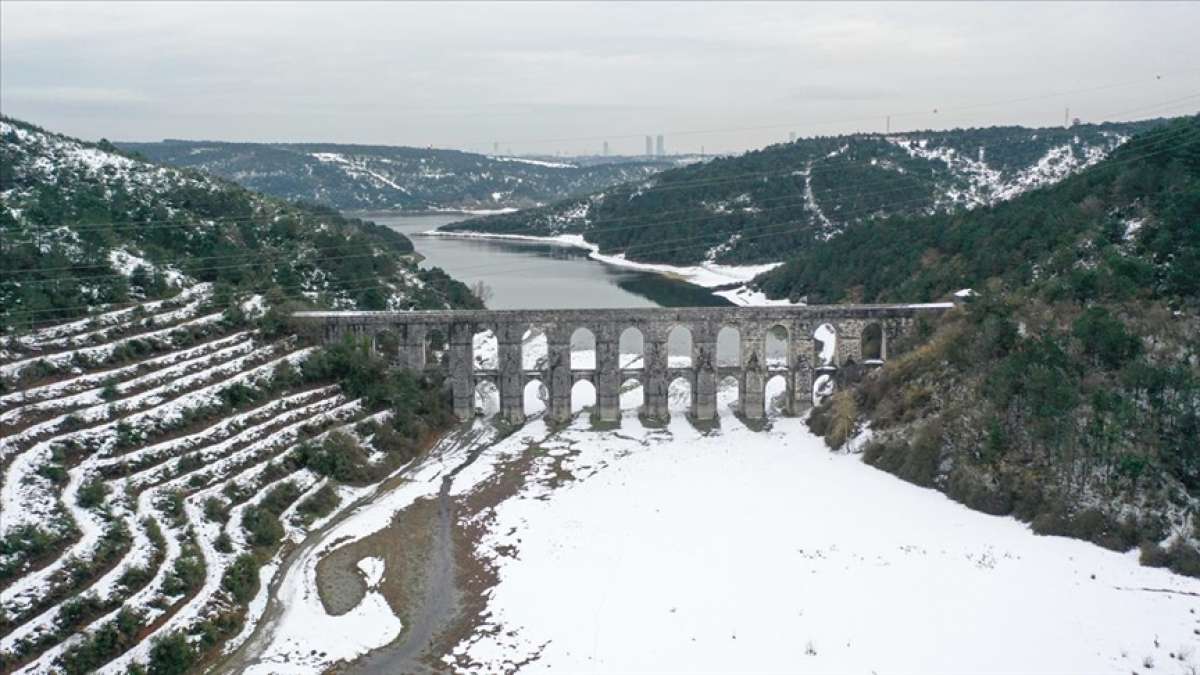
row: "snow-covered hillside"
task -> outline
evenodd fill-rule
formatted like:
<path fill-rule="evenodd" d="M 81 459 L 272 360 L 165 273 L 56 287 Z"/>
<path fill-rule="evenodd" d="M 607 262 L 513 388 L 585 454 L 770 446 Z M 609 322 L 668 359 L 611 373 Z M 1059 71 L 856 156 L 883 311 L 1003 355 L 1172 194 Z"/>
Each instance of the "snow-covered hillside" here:
<path fill-rule="evenodd" d="M 28 673 L 99 672 L 123 673 L 133 666 L 155 662 L 152 650 L 158 640 L 180 640 L 200 654 L 212 639 L 231 639 L 244 606 L 238 573 L 257 556 L 270 558 L 275 536 L 301 541 L 317 522 L 311 514 L 345 507 L 372 486 L 340 486 L 288 456 L 300 442 L 319 443 L 333 431 L 358 440 L 377 464 L 385 454 L 359 435 L 364 423 L 381 422 L 388 415 L 304 370 L 314 351 L 291 336 L 267 337 L 250 322 L 263 311 L 261 297 L 246 299 L 239 315 L 214 309 L 212 285 L 199 283 L 172 300 L 154 302 L 24 334 L 7 342 L 0 370 L 5 389 L 0 399 L 0 671 Z M 273 536 L 261 527 L 263 520 L 277 518 L 285 532 Z M 325 506 L 310 508 L 318 496 Z M 271 580 L 267 564 L 262 584 Z"/>
<path fill-rule="evenodd" d="M 287 204 L 197 172 L 162 167 L 4 117 L 0 122 L 2 173 L 0 215 L 6 261 L 0 273 L 0 672 L 69 673 L 173 670 L 196 663 L 240 630 L 249 597 L 285 535 L 302 541 L 316 517 L 329 515 L 410 459 L 422 439 L 447 423 L 436 407 L 435 385 L 415 377 L 394 398 L 422 411 L 403 410 L 408 428 L 393 429 L 385 402 L 343 392 L 344 375 L 322 358 L 374 359 L 364 350 L 347 347 L 341 358 L 301 342 L 272 311 L 287 301 L 332 307 L 385 306 L 390 308 L 477 306 L 465 287 L 441 273 L 417 269 L 408 240 L 394 232 L 323 210 Z M 381 360 L 365 365 L 385 387 L 390 380 Z M 334 465 L 358 469 L 331 482 Z"/>
<path fill-rule="evenodd" d="M 885 140 L 905 150 L 910 156 L 929 161 L 944 163 L 953 177 L 943 188 L 941 198 L 935 200 L 935 207 L 941 209 L 959 207 L 972 208 L 993 204 L 1013 198 L 1029 190 L 1055 183 L 1078 171 L 1093 165 L 1101 160 L 1115 147 L 1128 140 L 1128 136 L 1115 132 L 1103 131 L 1099 143 L 1088 144 L 1077 134 L 1059 145 L 1052 145 L 1033 163 L 1016 170 L 1005 171 L 988 163 L 984 146 L 979 146 L 975 157 L 958 151 L 953 147 L 930 144 L 930 138 L 919 136 L 890 136 Z M 879 160 L 872 160 L 872 166 L 879 165 Z"/>
<path fill-rule="evenodd" d="M 530 207 L 605 188 L 610 185 L 645 177 L 674 165 L 671 161 L 640 158 L 624 158 L 576 163 L 538 158 L 483 155 L 443 149 L 329 144 L 260 144 L 170 140 L 159 143 L 121 143 L 121 147 L 174 166 L 202 169 L 264 193 L 283 198 L 313 202 L 344 210 L 399 209 L 411 210 L 456 210 L 484 212 Z"/>
<path fill-rule="evenodd" d="M 835 237 L 850 224 L 898 215 L 915 216 L 994 204 L 1061 180 L 1100 161 L 1133 134 L 1155 123 L 1107 123 L 1060 128 L 1001 127 L 814 137 L 668 171 L 537 209 L 476 219 L 450 228 L 480 232 L 548 236 L 580 233 L 607 255 L 624 255 L 635 261 L 681 265 L 709 262 L 736 264 L 778 262 L 814 243 Z"/>
<path fill-rule="evenodd" d="M 0 272 L 0 325 L 35 326 L 84 315 L 113 304 L 164 298 L 199 280 L 261 294 L 305 300 L 334 307 L 408 308 L 416 305 L 449 306 L 448 294 L 467 299 L 466 289 L 439 275 L 418 270 L 409 239 L 389 229 L 343 217 L 326 209 L 285 203 L 200 172 L 165 167 L 125 155 L 107 143 L 90 144 L 7 118 L 0 119 L 0 231 L 4 236 L 6 264 Z"/>

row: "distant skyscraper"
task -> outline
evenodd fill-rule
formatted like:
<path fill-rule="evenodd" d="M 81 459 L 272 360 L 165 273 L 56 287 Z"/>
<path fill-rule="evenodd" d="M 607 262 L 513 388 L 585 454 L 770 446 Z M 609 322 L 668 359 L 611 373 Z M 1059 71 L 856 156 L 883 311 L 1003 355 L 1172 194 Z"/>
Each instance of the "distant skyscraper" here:
<path fill-rule="evenodd" d="M 789 142 L 795 142 L 797 136 L 795 131 L 789 133 Z"/>
<path fill-rule="evenodd" d="M 606 140 L 603 143 L 603 155 L 608 157 L 609 153 L 609 144 Z"/>
<path fill-rule="evenodd" d="M 656 155 L 661 157 L 665 155 L 664 144 L 664 137 L 661 133 L 656 138 Z"/>
<path fill-rule="evenodd" d="M 648 134 L 645 138 L 645 156 L 653 156 L 653 138 Z"/>
<path fill-rule="evenodd" d="M 494 142 L 493 147 L 493 153 L 498 155 L 500 152 L 500 147 L 498 142 Z"/>

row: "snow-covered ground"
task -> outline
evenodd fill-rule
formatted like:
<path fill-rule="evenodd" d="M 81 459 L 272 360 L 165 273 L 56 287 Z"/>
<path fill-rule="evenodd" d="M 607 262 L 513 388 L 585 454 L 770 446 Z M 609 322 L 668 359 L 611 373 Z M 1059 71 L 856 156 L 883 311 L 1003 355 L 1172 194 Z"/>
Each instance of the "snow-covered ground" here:
<path fill-rule="evenodd" d="M 593 432 L 584 420 L 540 443 L 548 451 L 538 466 L 546 479 L 557 456 L 576 478 L 553 490 L 539 483 L 497 507 L 483 552 L 498 566 L 500 581 L 488 600 L 489 625 L 456 650 L 485 673 L 534 657 L 521 672 L 724 672 L 1103 673 L 1192 672 L 1200 666 L 1200 581 L 1139 565 L 1134 554 L 1120 555 L 1077 540 L 1037 536 L 1014 519 L 984 515 L 862 464 L 858 456 L 831 453 L 798 419 L 777 418 L 769 432 L 750 432 L 723 407 L 720 431 L 703 435 L 677 414 L 667 431 L 644 430 L 628 414 L 619 432 Z"/>
<path fill-rule="evenodd" d="M 774 417 L 768 431 L 748 430 L 729 410 L 736 391 L 722 390 L 720 429 L 702 434 L 685 421 L 686 388 L 671 394 L 673 419 L 666 429 L 646 429 L 635 416 L 640 392 L 624 392 L 621 429 L 597 432 L 582 414 L 566 430 L 551 431 L 539 417 L 495 443 L 480 420 L 465 441 L 446 443 L 401 486 L 351 513 L 285 574 L 279 593 L 284 613 L 273 622 L 250 672 L 319 672 L 339 661 L 386 645 L 404 628 L 374 587 L 388 572 L 380 559 L 367 556 L 356 563 L 368 587 L 358 606 L 343 616 L 327 615 L 316 592 L 316 565 L 323 555 L 388 526 L 396 510 L 436 493 L 441 476 L 483 443 L 487 449 L 456 475 L 450 495 L 462 498 L 531 446 L 540 447 L 521 493 L 462 522 L 486 522 L 488 532 L 475 553 L 495 566 L 499 581 L 488 593 L 484 624 L 444 659 L 448 668 L 461 672 L 527 672 L 659 672 L 1184 673 L 1200 666 L 1200 581 L 1139 565 L 1134 554 L 1117 554 L 1080 541 L 1035 535 L 1015 519 L 984 515 L 865 465 L 858 456 L 830 452 L 798 419 Z"/>
<path fill-rule="evenodd" d="M 725 298 L 736 305 L 745 306 L 785 306 L 798 304 L 786 299 L 770 299 L 763 291 L 752 288 L 748 285 L 742 285 L 735 288 L 714 292 L 715 295 Z"/>
<path fill-rule="evenodd" d="M 344 614 L 332 615 L 326 611 L 317 591 L 317 564 L 325 555 L 350 541 L 361 539 L 390 525 L 395 513 L 421 498 L 436 495 L 442 475 L 464 460 L 470 451 L 494 440 L 494 429 L 480 421 L 471 433 L 445 441 L 431 453 L 429 460 L 411 470 L 410 479 L 396 489 L 353 510 L 348 517 L 324 535 L 321 541 L 302 549 L 295 564 L 285 571 L 277 593 L 282 614 L 271 621 L 262 645 L 252 650 L 256 657 L 246 673 L 320 673 L 336 663 L 384 646 L 399 636 L 403 626 L 391 610 L 382 594 L 374 588 L 386 572 L 380 559 L 366 557 L 358 564 L 368 583 L 367 593 L 356 606 Z M 266 606 L 264 602 L 258 616 L 252 616 L 251 621 L 259 621 Z"/>

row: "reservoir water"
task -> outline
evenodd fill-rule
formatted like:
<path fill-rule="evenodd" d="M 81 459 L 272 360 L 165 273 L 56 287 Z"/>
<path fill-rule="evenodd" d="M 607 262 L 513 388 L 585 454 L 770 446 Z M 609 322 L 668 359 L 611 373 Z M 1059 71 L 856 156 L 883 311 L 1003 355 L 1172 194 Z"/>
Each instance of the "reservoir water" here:
<path fill-rule="evenodd" d="M 616 267 L 589 259 L 585 250 L 558 244 L 505 240 L 414 236 L 449 223 L 465 220 L 468 216 L 457 214 L 412 216 L 385 212 L 353 214 L 410 236 L 418 253 L 424 256 L 423 267 L 440 267 L 455 278 L 472 286 L 481 280 L 493 293 L 486 303 L 490 309 L 551 309 L 702 306 L 718 306 L 731 304 L 708 290 L 658 274 Z"/>

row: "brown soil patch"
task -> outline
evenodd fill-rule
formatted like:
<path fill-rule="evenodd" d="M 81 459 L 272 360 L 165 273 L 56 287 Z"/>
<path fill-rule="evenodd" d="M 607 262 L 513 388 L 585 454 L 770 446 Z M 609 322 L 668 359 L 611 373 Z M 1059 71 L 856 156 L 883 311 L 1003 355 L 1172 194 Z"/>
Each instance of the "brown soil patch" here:
<path fill-rule="evenodd" d="M 437 523 L 437 504 L 435 499 L 424 498 L 397 512 L 389 526 L 365 538 L 354 541 L 324 556 L 317 564 L 317 587 L 322 602 L 328 614 L 339 615 L 348 612 L 360 603 L 368 588 L 356 564 L 365 557 L 383 558 L 385 565 L 384 576 L 379 588 L 394 613 L 407 625 L 410 620 L 406 612 L 423 598 L 425 572 L 433 539 L 432 535 Z"/>
<path fill-rule="evenodd" d="M 454 647 L 472 635 L 500 629 L 485 625 L 490 615 L 487 610 L 488 594 L 499 582 L 495 563 L 479 554 L 482 541 L 495 525 L 494 509 L 498 504 L 519 494 L 532 478 L 536 461 L 546 458 L 545 449 L 532 444 L 520 456 L 496 466 L 496 472 L 467 495 L 457 500 L 454 539 L 457 577 L 456 582 L 461 595 L 460 601 L 461 609 L 457 619 L 436 639 L 434 647 L 426 657 L 426 663 L 433 669 L 447 669 L 440 659 L 451 654 Z M 553 488 L 575 479 L 562 465 L 566 454 L 551 458 L 550 477 L 543 482 Z M 464 657 L 455 657 L 457 667 L 470 671 L 477 667 Z M 520 551 L 507 546 L 497 553 L 514 558 Z M 513 664 L 512 673 L 522 667 L 523 663 Z"/>

